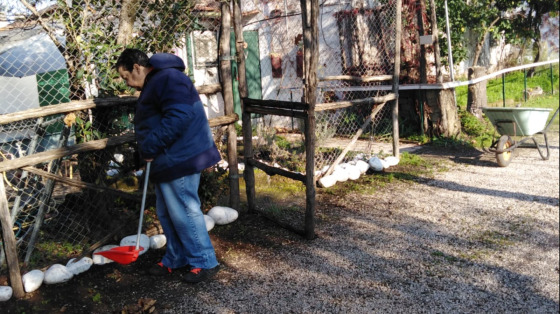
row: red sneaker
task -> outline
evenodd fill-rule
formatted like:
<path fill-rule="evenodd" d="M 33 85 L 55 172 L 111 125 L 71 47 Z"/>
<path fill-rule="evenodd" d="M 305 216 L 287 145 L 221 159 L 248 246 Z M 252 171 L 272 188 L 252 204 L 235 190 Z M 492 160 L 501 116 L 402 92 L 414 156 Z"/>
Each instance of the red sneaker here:
<path fill-rule="evenodd" d="M 219 270 L 220 269 L 220 265 L 218 265 L 213 268 L 209 269 L 193 268 L 187 273 L 182 277 L 182 280 L 188 283 L 196 283 L 207 280 L 214 276 Z"/>
<path fill-rule="evenodd" d="M 154 265 L 149 269 L 149 273 L 152 275 L 157 276 L 161 276 L 169 274 L 171 274 L 173 270 L 171 268 L 167 267 L 164 266 L 162 262 L 160 262 Z"/>

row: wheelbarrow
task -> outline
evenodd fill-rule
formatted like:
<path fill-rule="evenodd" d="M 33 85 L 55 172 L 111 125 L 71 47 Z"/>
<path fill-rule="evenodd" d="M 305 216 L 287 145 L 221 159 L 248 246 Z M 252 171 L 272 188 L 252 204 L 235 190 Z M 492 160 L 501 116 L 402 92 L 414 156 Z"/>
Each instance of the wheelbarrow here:
<path fill-rule="evenodd" d="M 543 160 L 548 160 L 550 156 L 550 150 L 547 135 L 547 130 L 560 111 L 557 109 L 551 119 L 547 122 L 549 116 L 552 109 L 548 108 L 498 107 L 487 107 L 482 109 L 485 114 L 493 124 L 496 130 L 501 136 L 496 140 L 494 140 L 488 151 L 495 153 L 498 165 L 501 167 L 507 167 L 513 158 L 513 150 L 528 141 L 532 141 L 535 147 Z M 538 134 L 543 134 L 546 149 L 546 153 L 544 153 L 537 141 L 535 135 Z"/>

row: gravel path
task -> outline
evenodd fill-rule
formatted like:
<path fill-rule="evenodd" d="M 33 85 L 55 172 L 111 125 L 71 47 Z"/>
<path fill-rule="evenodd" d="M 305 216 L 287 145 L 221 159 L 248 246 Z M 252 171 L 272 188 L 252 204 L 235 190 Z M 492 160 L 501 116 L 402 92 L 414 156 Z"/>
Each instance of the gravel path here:
<path fill-rule="evenodd" d="M 233 252 L 222 252 L 220 257 L 224 267 L 215 280 L 195 288 L 188 288 L 183 299 L 163 312 L 170 313 L 198 312 L 211 313 L 376 313 L 396 312 L 419 313 L 475 313 L 488 312 L 511 313 L 559 313 L 559 159 L 558 132 L 551 136 L 551 159 L 542 161 L 536 149 L 525 148 L 515 149 L 512 163 L 506 168 L 498 167 L 492 154 L 473 154 L 469 156 L 437 155 L 423 148 L 415 152 L 425 158 L 437 158 L 448 170 L 437 172 L 432 178 L 419 178 L 418 182 L 394 184 L 372 195 L 349 194 L 346 198 L 337 200 L 319 198 L 317 240 L 306 241 L 286 231 L 268 245 L 247 245 L 246 249 Z"/>

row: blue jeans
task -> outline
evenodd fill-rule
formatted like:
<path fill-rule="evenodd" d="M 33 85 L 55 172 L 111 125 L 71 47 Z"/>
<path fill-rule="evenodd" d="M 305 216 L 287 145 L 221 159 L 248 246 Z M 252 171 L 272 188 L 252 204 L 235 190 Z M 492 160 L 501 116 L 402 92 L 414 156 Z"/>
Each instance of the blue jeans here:
<path fill-rule="evenodd" d="M 163 265 L 170 268 L 179 268 L 189 265 L 195 268 L 209 269 L 218 265 L 214 249 L 208 234 L 198 195 L 198 189 L 200 181 L 200 172 L 167 182 L 155 183 L 156 199 L 156 211 L 167 240 L 166 252 L 162 260 Z"/>

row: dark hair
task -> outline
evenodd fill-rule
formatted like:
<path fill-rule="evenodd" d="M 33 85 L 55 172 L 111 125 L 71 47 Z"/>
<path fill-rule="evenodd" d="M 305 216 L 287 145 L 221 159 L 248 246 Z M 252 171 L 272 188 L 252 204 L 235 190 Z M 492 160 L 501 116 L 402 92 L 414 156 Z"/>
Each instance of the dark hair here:
<path fill-rule="evenodd" d="M 118 70 L 121 67 L 130 72 L 132 72 L 134 64 L 137 64 L 141 66 L 148 67 L 150 66 L 149 59 L 147 55 L 142 51 L 137 49 L 127 48 L 121 54 L 117 60 L 114 68 Z"/>

